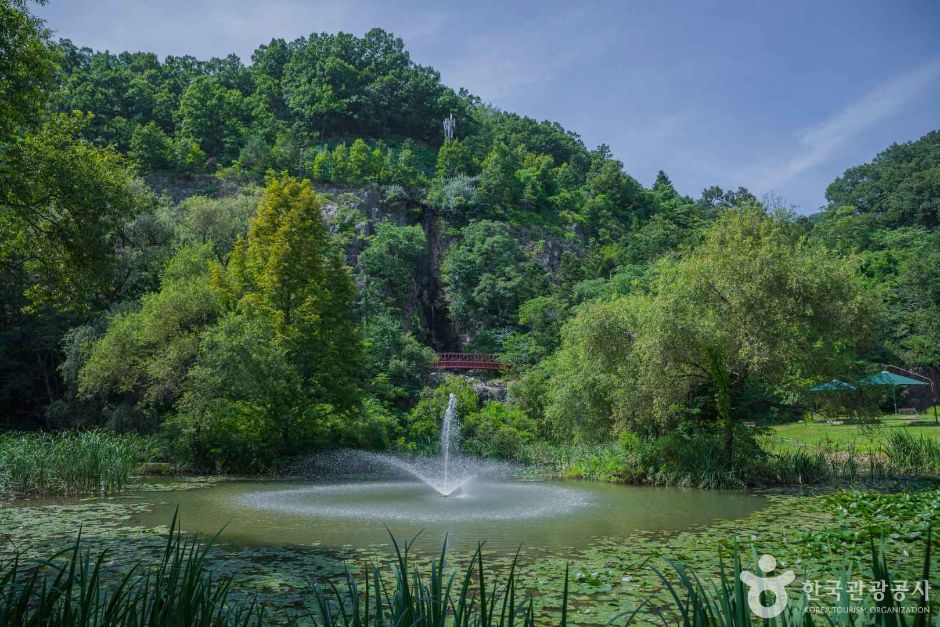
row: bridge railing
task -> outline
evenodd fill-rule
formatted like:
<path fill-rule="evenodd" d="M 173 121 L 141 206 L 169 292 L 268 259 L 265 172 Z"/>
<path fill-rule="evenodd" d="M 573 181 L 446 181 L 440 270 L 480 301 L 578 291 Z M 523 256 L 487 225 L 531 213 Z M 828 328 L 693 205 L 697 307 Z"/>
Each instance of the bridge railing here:
<path fill-rule="evenodd" d="M 495 355 L 483 353 L 444 352 L 437 355 L 438 359 L 437 364 L 438 368 L 447 369 L 481 369 L 498 370 L 502 367 Z"/>

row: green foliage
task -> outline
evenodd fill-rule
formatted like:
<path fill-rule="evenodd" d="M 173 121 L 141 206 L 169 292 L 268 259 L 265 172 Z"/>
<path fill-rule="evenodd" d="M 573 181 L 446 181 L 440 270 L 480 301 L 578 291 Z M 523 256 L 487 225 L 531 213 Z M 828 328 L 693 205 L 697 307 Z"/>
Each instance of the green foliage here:
<path fill-rule="evenodd" d="M 545 394 L 545 418 L 552 433 L 559 439 L 575 438 L 586 441 L 606 439 L 613 428 L 615 408 L 634 367 L 630 354 L 632 343 L 638 328 L 635 299 L 623 297 L 583 305 L 576 314 L 562 329 L 562 345 L 552 361 L 551 378 L 547 383 Z"/>
<path fill-rule="evenodd" d="M 407 317 L 417 307 L 418 281 L 426 271 L 428 251 L 425 231 L 419 226 L 398 226 L 386 220 L 377 225 L 375 234 L 370 244 L 359 256 L 359 265 L 366 278 L 366 283 L 362 297 L 369 300 L 364 305 L 366 315 L 377 306 L 382 306 Z"/>
<path fill-rule="evenodd" d="M 317 397 L 338 407 L 348 407 L 356 403 L 356 386 L 361 368 L 361 339 L 350 315 L 353 305 L 354 287 L 350 271 L 323 223 L 319 200 L 309 183 L 287 177 L 269 181 L 246 240 L 236 243 L 222 287 L 239 311 L 251 317 L 260 317 L 273 328 L 278 342 L 282 342 L 295 361 L 304 382 L 315 387 Z"/>
<path fill-rule="evenodd" d="M 460 175 L 472 175 L 476 170 L 472 154 L 466 145 L 457 139 L 443 142 L 438 151 L 436 166 L 436 172 L 437 176 L 445 179 Z"/>
<path fill-rule="evenodd" d="M 155 122 L 151 121 L 146 124 L 137 126 L 131 136 L 130 143 L 129 156 L 142 167 L 150 171 L 166 170 L 175 166 L 176 162 L 172 140 Z"/>
<path fill-rule="evenodd" d="M 246 236 L 250 222 L 261 197 L 260 191 L 250 188 L 235 196 L 218 198 L 211 198 L 203 196 L 192 196 L 182 201 L 171 212 L 177 241 L 184 245 L 211 245 L 217 259 L 222 263 L 226 261 L 237 240 Z"/>
<path fill-rule="evenodd" d="M 217 319 L 223 309 L 220 295 L 210 282 L 210 263 L 212 252 L 208 246 L 182 247 L 164 271 L 159 291 L 144 295 L 139 309 L 116 314 L 110 319 L 105 333 L 92 347 L 87 361 L 78 374 L 80 396 L 120 400 L 151 410 L 165 410 L 170 408 L 180 396 L 183 379 L 198 351 L 200 333 Z"/>
<path fill-rule="evenodd" d="M 135 464 L 147 450 L 147 442 L 138 436 L 113 434 L 102 431 L 43 433 L 0 433 L 0 499 L 7 497 L 98 495 L 102 493 L 114 493 L 122 491 L 128 483 Z"/>
<path fill-rule="evenodd" d="M 205 76 L 198 78 L 187 87 L 180 98 L 177 116 L 181 136 L 189 139 L 196 143 L 207 156 L 225 162 L 231 162 L 238 157 L 245 130 L 242 120 L 246 117 L 245 104 L 241 94 L 235 89 L 225 87 L 218 78 Z"/>
<path fill-rule="evenodd" d="M 830 211 L 840 207 L 851 206 L 859 214 L 873 214 L 881 224 L 891 227 L 920 225 L 931 229 L 940 225 L 940 213 L 937 199 L 940 189 L 940 131 L 933 131 L 916 141 L 902 144 L 895 144 L 877 155 L 872 162 L 850 168 L 827 187 L 826 194 Z"/>
<path fill-rule="evenodd" d="M 41 21 L 29 14 L 18 0 L 3 0 L 0 4 L 0 50 L 5 51 L 0 58 L 0 151 L 12 134 L 37 122 L 45 106 L 57 72 L 57 56 L 51 47 L 49 40 L 50 34 Z"/>
<path fill-rule="evenodd" d="M 88 122 L 87 115 L 56 115 L 39 128 L 20 137 L 11 145 L 3 147 L 4 156 L 0 164 L 0 269 L 17 275 L 31 308 L 38 309 L 49 306 L 80 311 L 86 310 L 111 288 L 114 278 L 114 253 L 123 223 L 139 211 L 141 203 L 131 183 L 131 174 L 123 159 L 110 150 L 98 147 L 78 137 Z"/>
<path fill-rule="evenodd" d="M 463 422 L 468 416 L 478 410 L 478 398 L 474 389 L 465 379 L 455 376 L 449 376 L 436 387 L 423 389 L 421 398 L 409 413 L 407 422 L 410 440 L 420 447 L 433 450 L 438 446 L 441 423 L 447 408 L 450 394 L 455 394 L 457 399 L 457 412 Z"/>
<path fill-rule="evenodd" d="M 447 297 L 452 315 L 460 327 L 472 332 L 480 330 L 483 326 L 505 326 L 515 323 L 519 304 L 525 300 L 531 286 L 526 280 L 524 265 L 526 261 L 523 249 L 504 224 L 492 221 L 481 221 L 471 223 L 461 231 L 462 239 L 448 249 L 441 267 L 442 274 L 448 286 Z"/>
<path fill-rule="evenodd" d="M 480 410 L 461 417 L 461 439 L 463 451 L 482 456 L 506 459 L 519 459 L 525 447 L 535 438 L 535 423 L 528 415 L 511 404 L 492 401 L 487 401 Z"/>
<path fill-rule="evenodd" d="M 417 341 L 411 333 L 402 330 L 400 322 L 389 314 L 380 314 L 368 318 L 365 323 L 365 350 L 370 392 L 378 398 L 402 408 L 416 400 L 422 388 L 426 383 L 436 362 L 436 357 L 433 350 Z"/>
<path fill-rule="evenodd" d="M 870 335 L 873 302 L 859 282 L 851 262 L 834 259 L 823 250 L 808 246 L 791 225 L 767 216 L 757 209 L 744 208 L 723 213 L 706 234 L 703 243 L 680 262 L 664 267 L 655 287 L 655 293 L 639 308 L 638 332 L 633 350 L 636 392 L 626 405 L 628 420 L 641 421 L 650 415 L 664 422 L 676 415 L 676 406 L 693 394 L 706 392 L 706 410 L 724 424 L 727 436 L 726 457 L 731 456 L 732 421 L 742 408 L 742 393 L 749 380 L 758 380 L 782 393 L 797 394 L 809 380 L 824 380 L 848 371 Z"/>

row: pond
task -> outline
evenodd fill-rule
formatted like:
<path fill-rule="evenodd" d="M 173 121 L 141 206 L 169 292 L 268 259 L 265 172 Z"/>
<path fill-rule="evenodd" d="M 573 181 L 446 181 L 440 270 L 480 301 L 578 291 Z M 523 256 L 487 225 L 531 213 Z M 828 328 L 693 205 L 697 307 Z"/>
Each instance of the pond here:
<path fill-rule="evenodd" d="M 449 545 L 459 550 L 471 549 L 484 539 L 489 550 L 500 553 L 513 552 L 522 545 L 524 551 L 544 551 L 556 554 L 586 548 L 602 540 L 625 538 L 638 532 L 667 535 L 712 525 L 716 521 L 742 518 L 766 506 L 766 497 L 746 493 L 626 486 L 577 481 L 526 482 L 512 481 L 469 483 L 456 494 L 445 498 L 421 482 L 402 481 L 294 482 L 223 481 L 201 489 L 143 493 L 128 500 L 149 505 L 133 515 L 129 523 L 146 527 L 166 525 L 179 505 L 182 529 L 211 535 L 223 528 L 221 539 L 239 545 L 311 545 L 325 548 L 364 547 L 388 544 L 387 528 L 401 541 L 421 532 L 417 548 L 438 549 L 446 532 Z"/>

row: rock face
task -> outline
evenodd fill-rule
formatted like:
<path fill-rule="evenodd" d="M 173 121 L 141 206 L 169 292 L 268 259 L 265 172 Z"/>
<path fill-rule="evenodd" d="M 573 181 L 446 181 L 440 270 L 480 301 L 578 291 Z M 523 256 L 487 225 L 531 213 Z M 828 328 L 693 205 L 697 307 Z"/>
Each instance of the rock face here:
<path fill-rule="evenodd" d="M 439 220 L 422 202 L 420 195 L 397 187 L 380 188 L 372 186 L 363 188 L 318 187 L 317 191 L 324 195 L 323 215 L 331 231 L 344 241 L 348 263 L 355 269 L 359 256 L 375 233 L 377 223 L 388 221 L 401 226 L 418 223 L 425 232 L 429 251 L 425 267 L 419 269 L 416 294 L 403 313 L 403 325 L 408 329 L 416 319 L 425 330 L 430 344 L 437 351 L 459 350 L 459 336 L 449 316 L 445 300 L 440 268 L 448 242 L 440 227 Z"/>
<path fill-rule="evenodd" d="M 505 383 L 500 381 L 493 381 L 489 382 L 482 382 L 475 385 L 474 388 L 481 403 L 491 400 L 499 402 L 505 402 L 507 397 L 507 388 Z"/>

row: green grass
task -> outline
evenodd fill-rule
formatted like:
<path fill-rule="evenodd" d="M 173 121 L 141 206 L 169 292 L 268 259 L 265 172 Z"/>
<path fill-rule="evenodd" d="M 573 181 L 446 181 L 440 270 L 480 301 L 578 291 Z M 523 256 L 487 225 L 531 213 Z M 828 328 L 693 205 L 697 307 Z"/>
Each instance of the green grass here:
<path fill-rule="evenodd" d="M 874 426 L 854 424 L 847 420 L 840 424 L 834 424 L 821 421 L 788 423 L 773 426 L 773 436 L 769 442 L 771 450 L 782 451 L 831 446 L 836 448 L 879 449 L 881 442 L 893 432 L 904 431 L 940 442 L 940 425 L 934 424 L 932 414 L 915 416 L 881 416 L 879 425 Z"/>
<path fill-rule="evenodd" d="M 119 492 L 126 486 L 136 463 L 147 449 L 147 441 L 139 436 L 116 434 L 96 430 L 80 432 L 38 433 L 14 432 L 0 434 L 0 498 L 16 498 L 32 496 L 76 496 Z"/>

